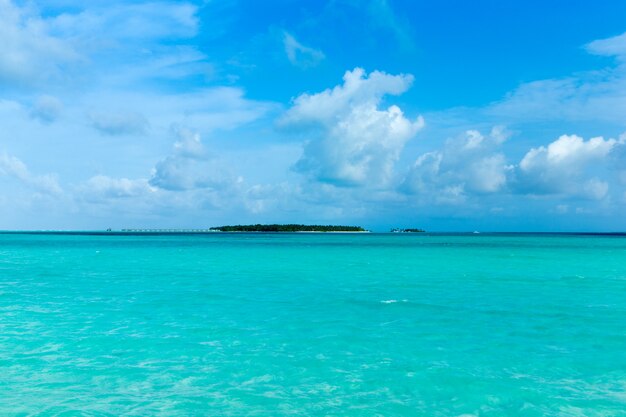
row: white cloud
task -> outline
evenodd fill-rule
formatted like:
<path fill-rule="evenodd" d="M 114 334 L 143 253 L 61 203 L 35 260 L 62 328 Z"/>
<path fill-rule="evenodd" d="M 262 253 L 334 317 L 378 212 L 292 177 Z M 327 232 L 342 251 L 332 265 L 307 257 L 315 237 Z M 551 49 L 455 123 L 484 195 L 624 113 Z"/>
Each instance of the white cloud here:
<path fill-rule="evenodd" d="M 278 122 L 281 127 L 299 128 L 312 137 L 306 144 L 302 158 L 295 165 L 296 170 L 307 175 L 316 180 L 342 186 L 384 186 L 391 180 L 394 166 L 406 142 L 412 138 L 424 123 L 421 116 L 412 121 L 406 118 L 398 106 L 393 105 L 385 109 L 378 109 L 382 96 L 401 94 L 410 87 L 412 80 L 410 75 L 391 75 L 376 71 L 367 76 L 361 68 L 345 72 L 343 84 L 313 95 L 303 94 L 295 99 L 293 105 Z"/>
<path fill-rule="evenodd" d="M 426 153 L 418 157 L 406 176 L 401 188 L 407 192 L 420 195 L 424 199 L 431 199 L 443 203 L 458 203 L 463 202 L 467 193 L 480 194 L 501 192 L 507 184 L 507 177 L 512 168 L 506 161 L 505 157 L 500 148 L 509 135 L 502 127 L 494 127 L 489 135 L 485 136 L 474 130 L 467 131 L 463 136 L 447 141 L 441 150 Z"/>
<path fill-rule="evenodd" d="M 106 77 L 114 80 L 120 72 L 119 68 L 126 67 L 133 68 L 128 73 L 139 72 L 144 76 L 161 77 L 177 77 L 200 73 L 210 74 L 213 67 L 206 63 L 206 57 L 194 47 L 182 45 L 180 41 L 190 39 L 198 33 L 197 6 L 190 3 L 161 1 L 136 4 L 121 3 L 90 7 L 77 4 L 78 12 L 65 12 L 59 15 L 43 16 L 33 3 L 25 5 L 7 0 L 0 0 L 0 85 L 5 84 L 15 87 L 22 86 L 30 87 L 43 85 L 47 82 L 65 83 L 80 80 L 81 85 L 85 85 L 85 78 L 99 74 L 101 68 L 107 68 Z M 137 67 L 150 68 L 150 72 L 133 69 Z M 77 71 L 77 64 L 81 64 L 81 71 Z M 170 44 L 162 44 L 166 38 Z M 146 64 L 138 66 L 138 61 Z M 100 65 L 103 60 L 106 65 Z"/>
<path fill-rule="evenodd" d="M 592 138 L 587 141 L 580 137 L 575 135 L 563 135 L 546 147 L 532 148 L 520 162 L 520 168 L 526 172 L 547 166 L 552 166 L 566 169 L 570 172 L 579 170 L 584 165 L 595 160 L 600 160 L 607 156 L 613 147 L 618 141 L 614 139 L 605 139 L 601 137 Z"/>
<path fill-rule="evenodd" d="M 0 175 L 12 177 L 18 180 L 22 183 L 41 192 L 49 194 L 61 194 L 62 190 L 55 176 L 51 174 L 39 175 L 31 173 L 25 163 L 16 157 L 4 153 L 0 155 Z"/>
<path fill-rule="evenodd" d="M 11 85 L 16 84 L 30 85 L 39 83 L 52 78 L 62 77 L 64 66 L 79 59 L 80 55 L 71 45 L 63 39 L 52 34 L 46 21 L 39 16 L 32 9 L 16 7 L 10 0 L 0 0 L 0 64 L 0 85 L 4 84 Z"/>
<path fill-rule="evenodd" d="M 549 145 L 530 149 L 522 159 L 516 172 L 516 188 L 521 192 L 532 194 L 562 194 L 595 199 L 601 199 L 608 193 L 608 183 L 592 176 L 598 171 L 591 169 L 598 164 L 603 165 L 608 161 L 607 157 L 614 147 L 623 142 L 613 139 L 605 139 L 601 137 L 590 138 L 587 142 L 581 136 L 571 135 L 563 135 Z"/>
<path fill-rule="evenodd" d="M 197 76 L 209 81 L 215 73 L 215 68 L 208 60 L 208 56 L 192 46 L 186 45 L 177 45 L 166 48 L 160 48 L 156 50 L 144 49 L 140 55 L 135 55 L 127 62 L 122 61 L 117 63 L 120 68 L 116 71 L 106 75 L 106 83 L 110 85 L 116 85 L 123 88 L 136 87 L 137 83 L 141 83 L 147 80 L 157 80 L 166 81 L 177 80 Z"/>
<path fill-rule="evenodd" d="M 97 201 L 111 199 L 137 197 L 148 192 L 154 192 L 154 189 L 148 184 L 147 180 L 141 179 L 132 180 L 125 178 L 118 179 L 102 175 L 97 175 L 86 181 L 79 189 L 79 193 L 88 200 Z"/>
<path fill-rule="evenodd" d="M 214 156 L 208 153 L 201 142 L 199 135 L 187 129 L 178 128 L 176 132 L 178 139 L 171 154 L 156 164 L 149 181 L 151 186 L 170 191 L 181 191 L 198 189 L 221 190 L 232 186 L 241 180 L 233 177 L 225 166 Z"/>
<path fill-rule="evenodd" d="M 317 64 L 326 57 L 322 51 L 306 46 L 297 41 L 294 36 L 287 32 L 285 32 L 283 36 L 283 44 L 289 61 L 294 65 L 305 68 L 317 65 Z"/>
<path fill-rule="evenodd" d="M 609 186 L 608 182 L 603 181 L 597 178 L 592 178 L 587 180 L 582 184 L 582 188 L 579 192 L 581 196 L 594 200 L 600 200 L 604 198 L 607 194 L 609 190 Z"/>
<path fill-rule="evenodd" d="M 245 190 L 244 199 L 244 203 L 246 208 L 249 212 L 257 214 L 267 212 L 284 212 L 286 207 L 289 211 L 293 211 L 293 208 L 299 204 L 301 205 L 300 194 L 303 191 L 298 187 L 294 187 L 287 183 L 275 184 L 266 185 L 258 184 L 250 186 Z"/>
<path fill-rule="evenodd" d="M 618 65 L 597 71 L 581 72 L 568 77 L 539 80 L 522 84 L 502 99 L 477 112 L 484 117 L 506 118 L 510 124 L 513 120 L 518 123 L 543 122 L 556 120 L 562 123 L 566 121 L 578 123 L 583 122 L 598 123 L 596 122 L 613 123 L 623 128 L 626 124 L 623 114 L 626 107 L 626 67 L 623 62 L 626 57 L 626 33 L 618 36 L 589 43 L 584 47 L 588 52 L 600 55 L 617 56 Z"/>
<path fill-rule="evenodd" d="M 75 194 L 78 202 L 93 203 L 119 211 L 125 215 L 145 213 L 158 217 L 177 211 L 198 214 L 206 210 L 243 204 L 243 180 L 232 175 L 229 170 L 219 158 L 209 153 L 203 144 L 198 133 L 186 127 L 175 126 L 171 129 L 176 138 L 171 153 L 156 163 L 148 178 L 117 178 L 106 175 L 95 175 L 75 188 Z"/>
<path fill-rule="evenodd" d="M 136 4 L 129 3 L 113 4 L 107 4 L 102 7 L 94 7 L 76 14 L 65 13 L 50 20 L 50 26 L 55 32 L 84 43 L 105 45 L 113 40 L 119 41 L 172 38 L 188 38 L 197 34 L 198 28 L 197 7 L 191 3 L 183 2 L 156 1 Z"/>
<path fill-rule="evenodd" d="M 88 115 L 92 126 L 101 133 L 108 135 L 138 135 L 145 134 L 149 126 L 147 119 L 141 114 L 134 112 L 118 112 L 112 113 L 94 112 Z"/>
<path fill-rule="evenodd" d="M 329 123 L 348 113 L 355 107 L 362 105 L 377 105 L 384 95 L 399 95 L 408 90 L 413 81 L 413 76 L 408 74 L 392 75 L 377 71 L 373 71 L 368 76 L 362 68 L 356 68 L 352 71 L 347 71 L 343 77 L 344 83 L 335 87 L 316 94 L 303 94 L 294 99 L 293 105 L 282 118 L 281 123 L 287 125 L 291 124 L 322 123 Z"/>
<path fill-rule="evenodd" d="M 81 102 L 74 104 L 88 108 L 97 102 L 97 106 L 88 115 L 92 126 L 108 134 L 119 132 L 150 133 L 160 130 L 167 131 L 173 123 L 191 127 L 204 133 L 220 130 L 227 130 L 236 128 L 256 120 L 277 108 L 276 104 L 246 99 L 243 89 L 232 87 L 214 87 L 187 93 L 170 94 L 150 92 L 128 92 L 117 89 L 105 90 L 97 90 L 84 96 Z M 120 102 L 124 105 L 123 112 L 120 108 Z"/>
<path fill-rule="evenodd" d="M 531 148 L 517 165 L 509 164 L 502 146 L 508 134 L 498 126 L 486 137 L 475 131 L 467 131 L 464 136 L 447 141 L 442 149 L 428 152 L 420 156 L 409 170 L 400 189 L 410 194 L 418 195 L 422 201 L 449 204 L 464 203 L 471 196 L 490 194 L 495 195 L 510 195 L 550 196 L 562 199 L 578 198 L 600 200 L 609 195 L 610 183 L 616 180 L 623 162 L 619 153 L 626 143 L 626 137 L 615 139 L 593 138 L 587 141 L 577 135 L 563 135 L 548 145 Z M 609 163 L 612 157 L 616 160 L 613 166 Z"/>
<path fill-rule="evenodd" d="M 616 56 L 622 59 L 626 58 L 626 33 L 609 38 L 593 41 L 585 45 L 585 49 L 589 52 L 597 55 Z"/>
<path fill-rule="evenodd" d="M 207 153 L 205 148 L 201 141 L 200 134 L 185 127 L 175 126 L 173 129 L 175 134 L 179 140 L 174 143 L 174 153 L 185 158 L 196 159 L 201 159 L 207 156 Z"/>

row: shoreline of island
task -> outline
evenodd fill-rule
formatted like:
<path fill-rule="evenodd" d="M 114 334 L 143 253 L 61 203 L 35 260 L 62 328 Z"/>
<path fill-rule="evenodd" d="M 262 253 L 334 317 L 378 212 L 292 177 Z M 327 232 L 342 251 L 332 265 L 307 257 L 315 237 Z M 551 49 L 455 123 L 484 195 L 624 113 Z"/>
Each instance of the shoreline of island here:
<path fill-rule="evenodd" d="M 360 226 L 330 225 L 315 225 L 293 224 L 249 224 L 247 225 L 229 225 L 213 227 L 208 230 L 219 232 L 236 233 L 249 233 L 253 232 L 270 233 L 365 233 L 369 231 Z"/>

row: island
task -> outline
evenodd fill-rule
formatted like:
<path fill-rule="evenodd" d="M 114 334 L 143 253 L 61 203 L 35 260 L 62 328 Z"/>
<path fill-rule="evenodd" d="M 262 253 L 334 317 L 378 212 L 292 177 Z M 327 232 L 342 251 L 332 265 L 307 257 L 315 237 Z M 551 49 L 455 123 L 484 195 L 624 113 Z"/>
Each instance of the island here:
<path fill-rule="evenodd" d="M 404 228 L 406 229 L 398 228 L 394 228 L 389 231 L 392 233 L 424 233 L 425 231 L 426 230 L 415 228 Z"/>
<path fill-rule="evenodd" d="M 209 230 L 223 232 L 367 232 L 367 230 L 361 227 L 357 226 L 325 225 L 313 225 L 291 224 L 257 224 L 253 225 L 233 225 L 213 227 Z"/>

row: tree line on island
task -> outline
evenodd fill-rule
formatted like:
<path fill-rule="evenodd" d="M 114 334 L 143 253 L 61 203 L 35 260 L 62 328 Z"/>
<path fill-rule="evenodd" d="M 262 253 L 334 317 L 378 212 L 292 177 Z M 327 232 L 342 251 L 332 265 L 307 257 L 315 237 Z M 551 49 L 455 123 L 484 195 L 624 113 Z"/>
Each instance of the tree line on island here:
<path fill-rule="evenodd" d="M 329 225 L 314 225 L 292 224 L 254 224 L 252 225 L 229 225 L 209 228 L 211 231 L 230 232 L 367 232 L 367 230 L 359 226 Z M 416 228 L 394 228 L 389 231 L 395 233 L 421 233 L 426 230 Z"/>
<path fill-rule="evenodd" d="M 366 232 L 367 230 L 359 226 L 324 225 L 313 225 L 291 224 L 256 224 L 254 225 L 232 225 L 213 227 L 209 230 L 225 232 Z"/>

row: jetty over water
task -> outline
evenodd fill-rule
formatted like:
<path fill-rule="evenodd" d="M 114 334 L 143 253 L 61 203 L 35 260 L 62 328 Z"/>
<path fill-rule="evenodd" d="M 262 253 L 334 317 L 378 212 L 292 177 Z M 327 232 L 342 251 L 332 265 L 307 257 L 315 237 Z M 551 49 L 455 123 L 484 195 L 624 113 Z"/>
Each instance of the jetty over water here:
<path fill-rule="evenodd" d="M 126 233 L 186 233 L 184 234 L 191 233 L 215 233 L 217 230 L 207 229 L 121 229 L 121 232 Z"/>

